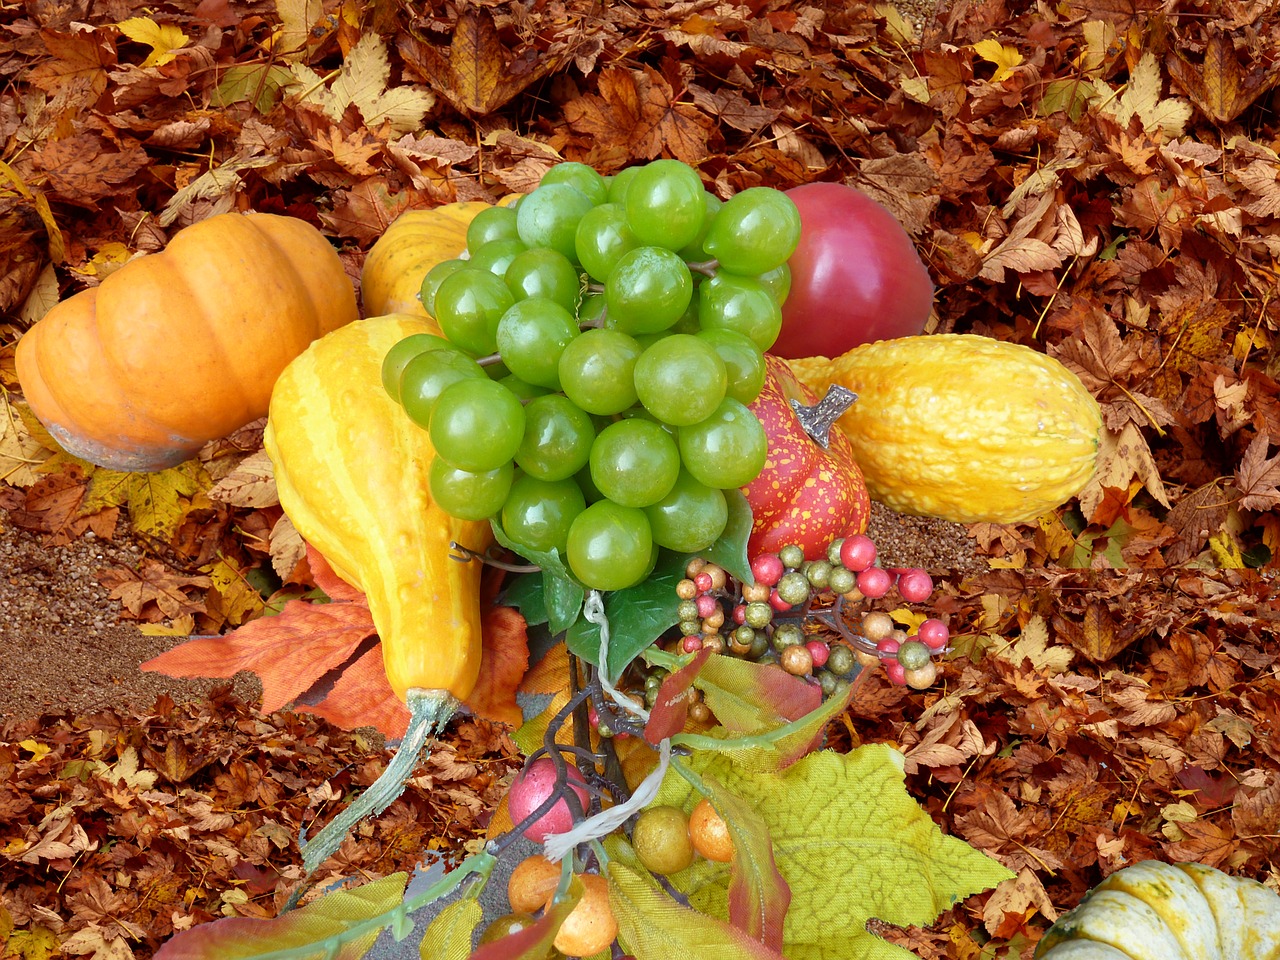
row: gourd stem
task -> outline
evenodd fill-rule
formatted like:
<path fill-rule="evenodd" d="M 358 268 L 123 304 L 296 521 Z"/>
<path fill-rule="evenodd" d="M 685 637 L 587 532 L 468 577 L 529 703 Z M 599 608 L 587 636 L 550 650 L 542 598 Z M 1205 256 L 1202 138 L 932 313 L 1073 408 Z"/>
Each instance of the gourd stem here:
<path fill-rule="evenodd" d="M 447 690 L 413 688 L 408 691 L 406 702 L 410 712 L 410 719 L 404 736 L 398 748 L 377 780 L 310 840 L 302 842 L 304 869 L 309 876 L 327 859 L 337 851 L 353 827 L 364 818 L 378 815 L 403 793 L 405 784 L 418 762 L 429 738 L 443 728 L 459 707 L 460 701 Z"/>
<path fill-rule="evenodd" d="M 829 446 L 831 428 L 857 399 L 857 394 L 840 384 L 830 384 L 826 393 L 815 405 L 808 406 L 795 399 L 789 401 L 803 429 L 818 444 L 825 449 Z"/>

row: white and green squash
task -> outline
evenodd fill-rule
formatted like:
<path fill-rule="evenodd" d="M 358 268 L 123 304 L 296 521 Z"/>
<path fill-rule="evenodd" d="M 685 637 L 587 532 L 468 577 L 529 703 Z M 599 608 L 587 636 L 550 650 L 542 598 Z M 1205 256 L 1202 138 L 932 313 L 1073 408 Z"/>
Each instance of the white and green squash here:
<path fill-rule="evenodd" d="M 1040 941 L 1033 960 L 1280 960 L 1280 897 L 1257 881 L 1233 876 L 1197 863 L 1172 864 L 1148 859 L 1119 870 L 1098 884 L 1075 908 L 1061 917 Z"/>

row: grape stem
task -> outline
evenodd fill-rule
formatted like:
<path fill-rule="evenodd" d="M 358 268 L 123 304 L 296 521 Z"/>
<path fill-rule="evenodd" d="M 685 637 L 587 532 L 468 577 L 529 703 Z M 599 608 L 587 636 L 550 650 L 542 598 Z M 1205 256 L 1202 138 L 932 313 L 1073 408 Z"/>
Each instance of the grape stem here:
<path fill-rule="evenodd" d="M 482 563 L 513 573 L 537 573 L 543 568 L 532 564 L 516 564 L 501 560 L 488 553 L 483 553 L 464 546 L 455 541 L 450 541 L 450 549 L 457 552 L 449 554 L 450 558 L 458 562 L 469 562 L 473 560 L 478 560 Z"/>
<path fill-rule="evenodd" d="M 707 277 L 715 277 L 720 265 L 719 260 L 714 258 L 704 261 L 687 261 L 687 267 L 691 273 L 699 273 Z"/>

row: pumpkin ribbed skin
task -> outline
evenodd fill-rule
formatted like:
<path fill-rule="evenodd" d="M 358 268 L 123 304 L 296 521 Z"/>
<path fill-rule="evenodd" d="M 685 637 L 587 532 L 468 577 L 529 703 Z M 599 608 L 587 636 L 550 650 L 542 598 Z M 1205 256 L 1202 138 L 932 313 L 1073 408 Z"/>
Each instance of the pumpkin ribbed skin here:
<path fill-rule="evenodd" d="M 1093 889 L 1078 906 L 1060 918 L 1038 944 L 1034 960 L 1280 960 L 1280 898 L 1256 881 L 1231 876 L 1213 868 L 1195 863 L 1172 864 L 1151 860 L 1134 864 L 1110 875 Z"/>
<path fill-rule="evenodd" d="M 273 464 L 281 505 L 303 537 L 321 553 L 341 577 L 367 594 L 373 620 L 381 639 L 385 671 L 393 689 L 403 700 L 410 689 L 446 690 L 462 701 L 473 691 L 482 647 L 479 599 L 480 563 L 451 560 L 450 541 L 483 552 L 493 539 L 488 523 L 456 520 L 431 502 L 427 471 L 434 454 L 427 432 L 414 424 L 381 387 L 380 371 L 384 355 L 402 338 L 418 333 L 441 334 L 428 318 L 394 315 L 359 320 L 315 342 L 283 371 L 273 392 L 264 442 Z"/>
<path fill-rule="evenodd" d="M 490 204 L 472 201 L 453 203 L 430 209 L 406 211 L 393 221 L 367 254 L 361 274 L 362 305 L 367 316 L 397 313 L 428 316 L 419 299 L 422 281 L 429 270 L 443 260 L 456 257 L 466 249 L 466 231 L 472 219 Z"/>
<path fill-rule="evenodd" d="M 278 215 L 228 213 L 209 218 L 180 230 L 163 251 L 135 259 L 107 277 L 101 284 L 58 303 L 17 342 L 17 375 L 30 407 L 62 447 L 77 456 L 108 468 L 133 471 L 159 470 L 189 459 L 206 443 L 266 414 L 274 379 L 310 342 L 358 317 L 355 292 L 333 247 L 306 221 Z"/>
<path fill-rule="evenodd" d="M 814 357 L 788 361 L 800 380 L 820 395 L 834 381 L 856 392 L 859 398 L 837 423 L 851 442 L 872 497 L 900 513 L 938 517 L 959 522 L 1013 523 L 1033 520 L 1079 493 L 1094 473 L 1101 428 L 1100 407 L 1078 378 L 1059 362 L 1028 347 L 974 335 L 910 336 L 859 346 L 837 358 Z"/>

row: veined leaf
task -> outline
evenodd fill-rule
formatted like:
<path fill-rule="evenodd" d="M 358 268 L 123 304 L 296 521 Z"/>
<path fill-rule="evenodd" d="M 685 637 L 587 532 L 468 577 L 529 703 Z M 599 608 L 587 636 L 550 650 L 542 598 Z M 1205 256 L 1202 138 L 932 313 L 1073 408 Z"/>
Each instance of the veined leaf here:
<path fill-rule="evenodd" d="M 466 897 L 444 907 L 429 925 L 420 943 L 419 950 L 422 960 L 466 960 L 471 954 L 473 932 L 482 919 L 482 909 L 478 901 L 472 897 Z"/>
<path fill-rule="evenodd" d="M 301 908 L 273 919 L 225 918 L 177 933 L 162 945 L 155 955 L 156 960 L 250 960 L 270 954 L 276 960 L 361 960 L 388 921 L 387 914 L 402 903 L 408 875 L 400 872 L 350 890 L 332 892 Z"/>

